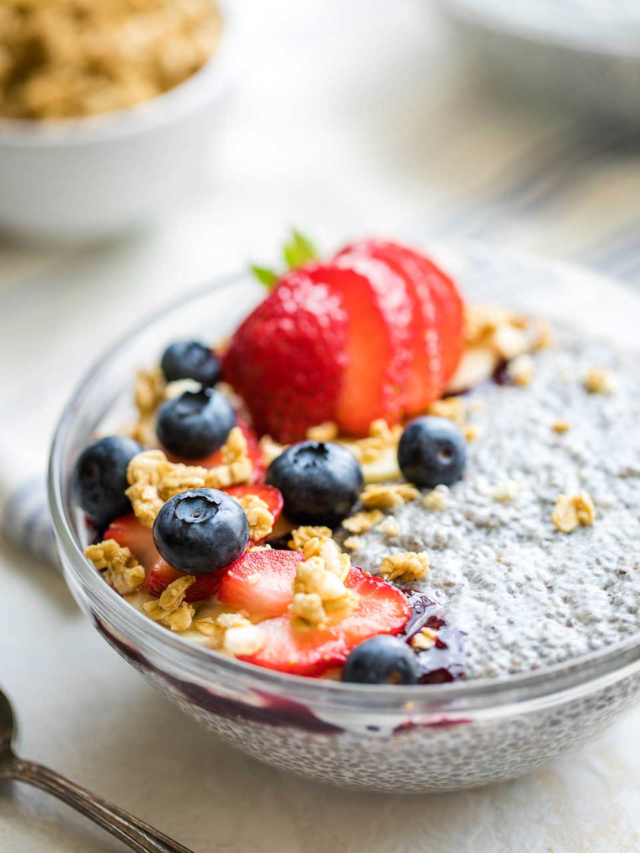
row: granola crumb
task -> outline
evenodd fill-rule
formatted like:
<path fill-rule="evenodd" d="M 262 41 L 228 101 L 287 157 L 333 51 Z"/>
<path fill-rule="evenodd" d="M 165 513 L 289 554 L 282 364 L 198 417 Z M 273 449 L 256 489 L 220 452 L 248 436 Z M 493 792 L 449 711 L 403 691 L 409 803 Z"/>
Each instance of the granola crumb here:
<path fill-rule="evenodd" d="M 326 421 L 321 424 L 309 428 L 306 433 L 306 438 L 309 440 L 319 442 L 329 442 L 333 441 L 338 437 L 339 433 L 338 425 L 332 421 Z"/>
<path fill-rule="evenodd" d="M 450 420 L 459 426 L 463 426 L 466 418 L 466 405 L 464 400 L 459 396 L 453 396 L 438 400 L 431 404 L 427 410 L 427 414 L 434 416 L 442 417 Z"/>
<path fill-rule="evenodd" d="M 450 492 L 449 488 L 445 485 L 438 485 L 423 498 L 423 505 L 428 509 L 432 511 L 444 511 L 447 507 L 449 502 Z"/>
<path fill-rule="evenodd" d="M 141 586 L 145 579 L 145 571 L 129 548 L 120 546 L 115 540 L 109 539 L 88 547 L 84 551 L 85 556 L 92 562 L 96 570 L 106 570 L 104 576 L 106 581 L 122 596 L 136 591 Z"/>
<path fill-rule="evenodd" d="M 418 498 L 420 493 L 413 485 L 400 483 L 401 484 L 373 484 L 366 486 L 364 491 L 361 496 L 361 503 L 366 508 L 372 509 L 376 508 L 381 509 L 391 509 Z"/>
<path fill-rule="evenodd" d="M 580 526 L 591 526 L 595 520 L 596 512 L 592 498 L 586 491 L 582 490 L 578 494 L 571 496 L 564 494 L 558 495 L 552 515 L 552 521 L 558 530 L 564 533 L 571 533 Z"/>
<path fill-rule="evenodd" d="M 428 573 L 430 562 L 427 552 L 404 552 L 396 554 L 390 555 L 383 560 L 380 568 L 380 575 L 389 581 L 398 580 L 408 582 L 421 579 Z"/>
<path fill-rule="evenodd" d="M 155 365 L 151 370 L 138 370 L 137 379 L 134 391 L 134 402 L 139 414 L 140 418 L 147 418 L 153 415 L 165 398 L 166 384 L 164 375 L 159 365 Z"/>
<path fill-rule="evenodd" d="M 286 445 L 279 444 L 268 435 L 265 435 L 260 438 L 259 445 L 264 462 L 267 467 L 286 449 Z"/>
<path fill-rule="evenodd" d="M 238 502 L 246 514 L 249 526 L 249 538 L 255 542 L 265 538 L 272 532 L 275 520 L 274 515 L 270 512 L 266 502 L 256 495 L 246 495 L 238 500 Z"/>
<path fill-rule="evenodd" d="M 290 610 L 303 624 L 319 627 L 326 627 L 342 620 L 356 608 L 359 600 L 358 594 L 346 588 L 344 582 L 351 565 L 349 556 L 341 552 L 337 544 L 333 540 L 324 538 L 313 538 L 304 545 L 303 559 L 298 565 L 293 585 L 293 602 L 290 606 Z"/>
<path fill-rule="evenodd" d="M 509 361 L 525 353 L 550 346 L 552 339 L 551 326 L 546 322 L 514 314 L 502 307 L 489 305 L 468 305 L 465 309 L 465 341 L 467 345 L 484 347 L 494 351 L 499 358 Z"/>
<path fill-rule="evenodd" d="M 305 525 L 294 529 L 291 533 L 291 538 L 287 543 L 289 548 L 296 551 L 303 551 L 307 542 L 314 538 L 332 538 L 332 532 L 330 528 L 323 526 L 311 526 Z"/>
<path fill-rule="evenodd" d="M 169 584 L 157 600 L 144 603 L 143 608 L 145 612 L 153 621 L 157 621 L 176 632 L 186 631 L 191 626 L 195 612 L 195 608 L 184 600 L 189 587 L 193 585 L 197 579 L 193 576 L 187 575 Z"/>
<path fill-rule="evenodd" d="M 369 511 L 361 511 L 346 519 L 342 523 L 344 528 L 351 533 L 356 534 L 360 534 L 370 529 L 374 526 L 381 522 L 384 517 L 382 512 L 378 509 L 374 509 Z"/>
<path fill-rule="evenodd" d="M 258 552 L 268 550 L 272 550 L 272 546 L 268 544 L 263 544 L 265 545 L 255 545 L 249 548 L 247 552 Z"/>
<path fill-rule="evenodd" d="M 617 385 L 615 375 L 608 369 L 592 366 L 586 373 L 583 379 L 583 384 L 586 390 L 592 394 L 612 394 L 616 389 Z"/>
<path fill-rule="evenodd" d="M 507 364 L 506 370 L 507 374 L 517 386 L 524 387 L 528 386 L 532 381 L 535 370 L 535 363 L 532 357 L 527 354 L 520 354 Z"/>
<path fill-rule="evenodd" d="M 362 464 L 369 464 L 377 461 L 386 450 L 397 446 L 403 431 L 402 425 L 396 425 L 391 428 L 385 419 L 380 418 L 373 421 L 370 425 L 368 437 L 347 443 L 349 448 Z"/>
<path fill-rule="evenodd" d="M 226 630 L 223 643 L 223 649 L 229 654 L 233 656 L 250 656 L 255 654 L 263 648 L 266 642 L 266 634 L 256 625 L 251 624 L 244 626 L 232 627 Z"/>
<path fill-rule="evenodd" d="M 481 435 L 482 430 L 480 426 L 476 424 L 471 423 L 463 427 L 463 434 L 467 442 L 472 443 Z"/>
<path fill-rule="evenodd" d="M 492 499 L 498 502 L 506 503 L 514 501 L 521 489 L 521 485 L 516 481 L 512 479 L 505 479 L 496 484 L 491 493 Z"/>
<path fill-rule="evenodd" d="M 571 424 L 568 420 L 560 419 L 555 421 L 552 425 L 552 430 L 559 434 L 563 434 L 568 432 L 571 428 Z"/>
<path fill-rule="evenodd" d="M 432 648 L 435 644 L 437 637 L 437 632 L 428 627 L 424 627 L 411 638 L 410 644 L 413 649 L 417 651 L 423 651 Z"/>
<path fill-rule="evenodd" d="M 355 551 L 360 549 L 365 546 L 365 540 L 360 536 L 351 536 L 345 539 L 343 544 L 346 549 L 351 551 Z"/>
<path fill-rule="evenodd" d="M 249 656 L 255 654 L 264 647 L 266 640 L 266 635 L 258 626 L 249 621 L 243 610 L 236 613 L 224 613 L 216 618 L 206 617 L 196 620 L 194 626 L 199 632 L 213 640 L 214 647 L 222 650 L 231 656 Z"/>
<path fill-rule="evenodd" d="M 390 515 L 385 518 L 378 525 L 377 529 L 384 533 L 387 537 L 392 538 L 401 534 L 401 527 L 397 519 Z"/>

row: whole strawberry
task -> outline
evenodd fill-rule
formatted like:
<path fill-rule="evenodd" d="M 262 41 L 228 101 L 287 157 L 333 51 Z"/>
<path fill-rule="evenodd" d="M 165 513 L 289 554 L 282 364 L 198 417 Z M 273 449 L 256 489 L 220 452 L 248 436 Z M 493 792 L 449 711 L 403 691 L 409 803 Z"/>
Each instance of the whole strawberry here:
<path fill-rule="evenodd" d="M 462 301 L 454 283 L 421 253 L 384 240 L 366 240 L 347 247 L 328 263 L 316 263 L 314 246 L 302 235 L 294 231 L 293 239 L 285 248 L 285 261 L 293 269 L 280 278 L 269 270 L 253 268 L 260 280 L 274 289 L 264 302 L 244 321 L 233 337 L 223 362 L 223 376 L 244 399 L 259 433 L 268 433 L 283 443 L 303 440 L 309 427 L 333 420 L 343 435 L 367 436 L 371 422 L 383 418 L 390 426 L 424 411 L 441 394 L 462 353 Z"/>

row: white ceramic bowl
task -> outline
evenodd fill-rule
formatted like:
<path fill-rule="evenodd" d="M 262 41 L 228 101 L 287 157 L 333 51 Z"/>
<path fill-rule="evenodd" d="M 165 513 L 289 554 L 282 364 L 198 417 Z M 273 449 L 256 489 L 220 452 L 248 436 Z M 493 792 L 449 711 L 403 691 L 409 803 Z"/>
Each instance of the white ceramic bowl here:
<path fill-rule="evenodd" d="M 218 123 L 218 104 L 232 77 L 233 29 L 225 6 L 220 3 L 223 14 L 223 30 L 219 49 L 202 69 L 184 83 L 164 94 L 132 108 L 95 117 L 43 122 L 0 119 L 0 230 L 18 233 L 29 238 L 55 240 L 82 240 L 106 237 L 123 232 L 166 209 L 190 186 L 195 186 L 208 156 L 212 134 Z"/>
<path fill-rule="evenodd" d="M 466 44 L 483 58 L 499 82 L 518 87 L 550 104 L 554 103 L 579 115 L 602 120 L 640 124 L 640 4 L 635 0 L 502 0 L 437 0 L 437 4 Z"/>

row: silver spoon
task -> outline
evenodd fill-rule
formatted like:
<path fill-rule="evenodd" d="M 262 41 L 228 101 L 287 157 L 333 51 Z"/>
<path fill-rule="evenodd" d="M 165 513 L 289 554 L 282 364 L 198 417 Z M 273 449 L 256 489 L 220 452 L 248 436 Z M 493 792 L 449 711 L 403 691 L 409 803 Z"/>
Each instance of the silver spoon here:
<path fill-rule="evenodd" d="M 15 755 L 13 748 L 16 726 L 13 709 L 6 695 L 0 689 L 0 780 L 12 779 L 25 782 L 52 794 L 92 820 L 138 853 L 193 853 L 186 848 L 125 811 L 95 796 L 88 791 L 42 765 L 21 759 Z"/>

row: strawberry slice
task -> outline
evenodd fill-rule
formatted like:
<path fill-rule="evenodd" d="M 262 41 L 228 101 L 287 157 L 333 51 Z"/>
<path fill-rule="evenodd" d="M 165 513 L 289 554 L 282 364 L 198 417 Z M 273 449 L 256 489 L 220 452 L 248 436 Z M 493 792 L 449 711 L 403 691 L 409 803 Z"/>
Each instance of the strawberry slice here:
<path fill-rule="evenodd" d="M 276 487 L 269 485 L 255 484 L 257 485 L 242 485 L 234 486 L 224 489 L 225 492 L 239 500 L 244 497 L 251 495 L 258 497 L 266 503 L 270 512 L 274 517 L 274 525 L 278 520 L 282 513 L 284 503 L 282 494 Z"/>
<path fill-rule="evenodd" d="M 288 611 L 292 598 L 292 587 L 300 554 L 295 552 L 277 551 L 249 552 L 232 565 L 220 585 L 217 598 L 223 603 L 248 612 L 255 618 L 262 619 L 260 626 L 268 635 L 267 641 L 258 654 L 242 658 L 257 665 L 281 671 L 304 675 L 319 675 L 330 667 L 343 663 L 352 648 L 367 638 L 382 633 L 397 634 L 404 628 L 411 614 L 411 608 L 405 596 L 395 587 L 379 578 L 366 575 L 358 568 L 352 567 L 344 584 L 359 594 L 360 600 L 356 610 L 339 623 L 327 629 L 301 628 L 294 624 Z"/>
<path fill-rule="evenodd" d="M 286 613 L 292 600 L 292 585 L 301 556 L 299 552 L 279 550 L 248 552 L 228 568 L 218 591 L 218 598 L 222 603 L 240 610 L 245 610 L 257 618 L 268 618 Z"/>
<path fill-rule="evenodd" d="M 440 324 L 428 279 L 412 254 L 396 244 L 376 239 L 358 241 L 348 246 L 338 254 L 337 258 L 370 257 L 386 263 L 396 275 L 404 281 L 412 312 L 413 333 L 410 339 L 410 365 L 402 399 L 403 408 L 406 415 L 411 416 L 424 413 L 428 405 L 441 396 L 445 385 Z"/>
<path fill-rule="evenodd" d="M 237 415 L 237 425 L 243 433 L 248 445 L 248 455 L 251 460 L 253 469 L 253 483 L 263 483 L 266 472 L 266 467 L 260 446 L 258 438 L 255 432 L 249 425 L 248 421 L 241 415 Z M 171 454 L 167 454 L 168 458 L 174 462 L 183 462 L 188 465 L 194 465 L 209 468 L 216 467 L 223 464 L 222 452 L 218 450 L 212 454 L 199 460 L 186 460 Z"/>
<path fill-rule="evenodd" d="M 103 540 L 113 539 L 123 547 L 128 547 L 132 553 L 143 567 L 148 571 L 161 559 L 154 543 L 152 529 L 143 526 L 134 514 L 130 513 L 114 520 L 104 534 Z"/>
<path fill-rule="evenodd" d="M 390 425 L 398 423 L 402 414 L 402 396 L 409 370 L 413 336 L 415 332 L 411 302 L 408 296 L 404 280 L 385 264 L 368 257 L 345 256 L 334 263 L 307 268 L 310 278 L 319 284 L 327 285 L 340 299 L 349 319 L 346 345 L 347 357 L 334 417 L 343 433 L 358 436 L 367 435 L 372 421 L 384 417 Z"/>
<path fill-rule="evenodd" d="M 464 305 L 462 297 L 454 281 L 429 258 L 420 252 L 407 247 L 392 244 L 398 249 L 415 260 L 427 281 L 436 307 L 442 337 L 443 347 L 442 352 L 445 382 L 449 379 L 455 372 L 462 356 L 464 345 L 463 331 L 464 321 Z"/>
<path fill-rule="evenodd" d="M 278 440 L 286 443 L 304 439 L 308 427 L 333 419 L 346 363 L 346 337 L 348 320 L 341 298 L 327 285 L 314 282 L 306 269 L 291 272 L 283 277 L 276 288 L 244 321 L 233 336 L 223 362 L 223 376 L 243 398 L 249 409 L 259 434 L 268 433 Z"/>
<path fill-rule="evenodd" d="M 175 569 L 161 558 L 157 563 L 152 567 L 143 586 L 144 590 L 154 595 L 159 595 L 174 581 L 186 575 Z M 196 581 L 187 591 L 185 600 L 189 602 L 199 601 L 210 598 L 216 594 L 225 571 L 221 570 L 211 574 L 196 576 Z"/>
<path fill-rule="evenodd" d="M 320 676 L 329 668 L 343 665 L 350 650 L 346 641 L 334 628 L 322 629 L 315 628 L 303 629 L 295 626 L 289 614 L 259 622 L 259 627 L 267 636 L 263 648 L 257 653 L 240 659 L 265 668 L 305 676 Z"/>

